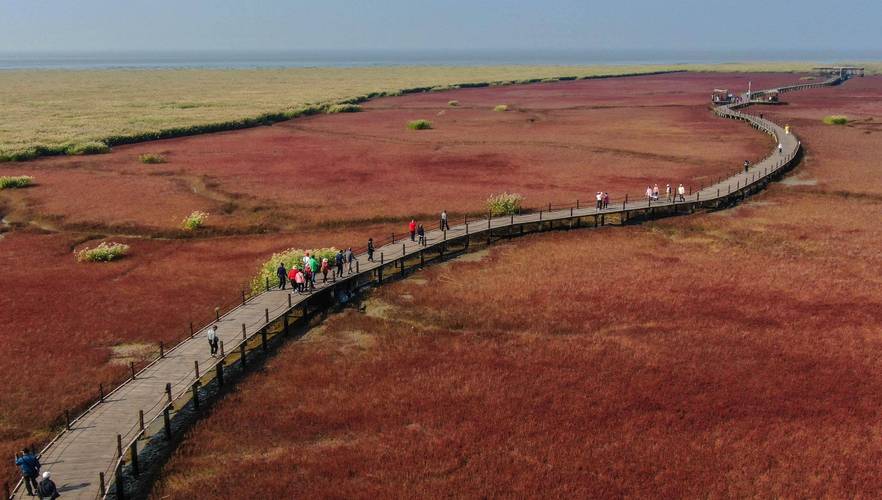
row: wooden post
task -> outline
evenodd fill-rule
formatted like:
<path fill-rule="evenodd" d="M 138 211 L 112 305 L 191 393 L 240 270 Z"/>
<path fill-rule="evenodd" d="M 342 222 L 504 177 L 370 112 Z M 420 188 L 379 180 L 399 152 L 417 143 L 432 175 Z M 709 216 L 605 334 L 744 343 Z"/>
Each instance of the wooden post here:
<path fill-rule="evenodd" d="M 198 390 L 198 382 L 194 382 L 192 386 L 193 399 L 194 405 L 194 409 L 198 411 L 200 408 L 200 404 Z"/>
<path fill-rule="evenodd" d="M 246 303 L 246 293 L 244 289 L 242 290 L 241 291 L 242 305 L 245 305 Z"/>
<path fill-rule="evenodd" d="M 491 227 L 491 225 L 492 213 L 488 213 L 487 226 L 489 230 Z"/>
<path fill-rule="evenodd" d="M 125 500 L 125 495 L 124 478 L 122 470 L 122 462 L 120 462 L 116 469 L 116 496 L 117 500 Z"/>
<path fill-rule="evenodd" d="M 265 280 L 265 290 L 268 292 L 270 288 L 269 277 L 266 277 Z"/>
<path fill-rule="evenodd" d="M 165 389 L 165 391 L 167 395 L 167 400 L 170 404 L 171 403 L 172 399 L 172 394 L 171 383 L 167 383 Z"/>
<path fill-rule="evenodd" d="M 246 327 L 245 323 L 242 323 L 241 326 L 242 337 L 244 341 L 247 337 L 246 332 Z"/>
<path fill-rule="evenodd" d="M 382 266 L 384 263 L 384 254 L 385 253 L 381 252 L 380 259 L 380 265 Z"/>
<path fill-rule="evenodd" d="M 573 215 L 573 210 L 574 210 L 571 206 L 570 211 L 570 217 L 574 216 Z"/>
<path fill-rule="evenodd" d="M 194 360 L 194 364 L 195 378 L 198 379 L 200 378 L 199 367 L 199 365 L 198 360 Z"/>
<path fill-rule="evenodd" d="M 220 313 L 219 314 L 220 309 L 219 307 L 215 307 L 215 311 L 216 321 L 219 321 Z"/>
<path fill-rule="evenodd" d="M 359 269 L 359 262 L 360 261 L 356 260 L 356 273 L 358 274 L 360 272 Z"/>
<path fill-rule="evenodd" d="M 288 294 L 288 308 L 290 309 L 292 306 L 292 295 L 290 294 Z"/>
<path fill-rule="evenodd" d="M 144 414 L 143 410 L 139 410 L 139 429 L 142 433 L 145 429 Z"/>
<path fill-rule="evenodd" d="M 265 308 L 265 323 L 269 323 L 269 315 L 268 308 Z"/>
<path fill-rule="evenodd" d="M 406 244 L 403 243 L 402 246 L 402 256 L 405 256 L 406 254 Z M 403 267 L 403 261 L 402 263 L 402 269 Z"/>
<path fill-rule="evenodd" d="M 164 344 L 161 340 L 159 344 L 160 352 L 160 358 L 164 358 Z"/>
<path fill-rule="evenodd" d="M 165 434 L 167 440 L 171 440 L 172 436 L 172 431 L 170 421 L 170 415 L 169 408 L 165 408 L 163 411 L 163 417 Z"/>
<path fill-rule="evenodd" d="M 117 458 L 121 458 L 123 456 L 122 451 L 122 436 L 119 434 L 117 434 Z"/>
<path fill-rule="evenodd" d="M 576 201 L 576 209 L 579 209 L 579 203 L 580 203 L 578 199 Z"/>
<path fill-rule="evenodd" d="M 106 496 L 106 492 L 105 477 L 103 472 L 99 472 L 99 489 L 100 497 L 102 497 Z M 7 497 L 9 498 L 8 494 Z"/>
<path fill-rule="evenodd" d="M 224 343 L 223 341 L 219 341 L 220 354 L 221 358 L 224 358 L 225 356 L 224 347 Z"/>
<path fill-rule="evenodd" d="M 216 377 L 218 381 L 218 385 L 222 387 L 224 384 L 224 362 L 222 359 L 216 366 Z"/>
<path fill-rule="evenodd" d="M 104 395 L 103 384 L 99 384 L 99 401 L 103 403 L 104 401 Z"/>
<path fill-rule="evenodd" d="M 540 210 L 539 213 L 539 221 L 543 220 L 542 219 L 542 210 Z"/>
<path fill-rule="evenodd" d="M 135 381 L 136 375 L 135 369 L 134 365 L 134 361 L 130 361 L 130 365 L 131 379 Z"/>
<path fill-rule="evenodd" d="M 137 440 L 133 440 L 130 446 L 131 466 L 131 470 L 134 477 L 137 477 L 139 474 L 139 467 L 137 445 Z"/>

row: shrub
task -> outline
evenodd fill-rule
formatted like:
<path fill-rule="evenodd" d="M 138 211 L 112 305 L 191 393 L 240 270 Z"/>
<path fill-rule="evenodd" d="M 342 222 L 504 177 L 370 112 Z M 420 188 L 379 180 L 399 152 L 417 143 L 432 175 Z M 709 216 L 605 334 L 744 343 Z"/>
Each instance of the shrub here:
<path fill-rule="evenodd" d="M 106 143 L 98 141 L 89 142 L 74 144 L 67 147 L 66 153 L 69 155 L 80 155 L 103 154 L 110 152 L 110 148 Z"/>
<path fill-rule="evenodd" d="M 848 120 L 846 116 L 838 115 L 830 115 L 832 116 L 827 116 L 823 119 L 823 123 L 830 125 L 844 125 L 848 123 Z"/>
<path fill-rule="evenodd" d="M 348 104 L 337 104 L 331 105 L 328 109 L 327 113 L 331 114 L 336 113 L 345 113 L 360 112 L 362 109 L 360 105 L 356 104 L 346 103 Z"/>
<path fill-rule="evenodd" d="M 517 214 L 520 212 L 523 200 L 524 199 L 522 195 L 514 193 L 500 193 L 502 194 L 492 195 L 486 200 L 487 208 L 491 215 L 496 216 Z"/>
<path fill-rule="evenodd" d="M 201 227 L 204 223 L 209 214 L 204 212 L 198 211 L 194 211 L 188 216 L 183 220 L 182 225 L 184 229 L 189 231 L 193 231 Z"/>
<path fill-rule="evenodd" d="M 77 252 L 76 257 L 79 262 L 107 262 L 121 258 L 127 254 L 129 250 L 129 245 L 118 243 L 112 243 L 102 242 L 97 247 L 91 248 L 86 248 Z"/>
<path fill-rule="evenodd" d="M 329 262 L 333 262 L 334 256 L 338 253 L 338 249 L 332 247 L 319 249 L 307 250 L 291 248 L 281 252 L 273 254 L 272 257 L 262 264 L 257 275 L 252 279 L 251 286 L 251 290 L 252 294 L 257 294 L 264 290 L 266 285 L 266 280 L 269 279 L 270 287 L 277 287 L 279 283 L 278 277 L 276 271 L 280 263 L 284 263 L 286 268 L 290 270 L 293 266 L 302 269 L 303 265 L 302 259 L 306 252 L 308 251 L 318 259 L 328 258 Z"/>
<path fill-rule="evenodd" d="M 430 121 L 423 119 L 413 120 L 408 123 L 408 128 L 412 130 L 424 130 L 432 128 L 432 124 Z"/>
<path fill-rule="evenodd" d="M 508 106 L 504 104 L 502 104 L 495 106 L 494 109 L 495 112 L 503 112 L 508 111 Z"/>
<path fill-rule="evenodd" d="M 459 101 L 455 100 L 451 100 L 449 101 L 448 102 L 448 106 L 454 107 L 459 106 Z"/>
<path fill-rule="evenodd" d="M 29 176 L 0 176 L 0 190 L 6 189 L 21 188 L 29 186 L 33 183 L 33 177 Z"/>
<path fill-rule="evenodd" d="M 140 154 L 139 158 L 140 162 L 146 164 L 157 164 L 166 163 L 167 161 L 166 157 L 162 154 L 150 153 Z"/>

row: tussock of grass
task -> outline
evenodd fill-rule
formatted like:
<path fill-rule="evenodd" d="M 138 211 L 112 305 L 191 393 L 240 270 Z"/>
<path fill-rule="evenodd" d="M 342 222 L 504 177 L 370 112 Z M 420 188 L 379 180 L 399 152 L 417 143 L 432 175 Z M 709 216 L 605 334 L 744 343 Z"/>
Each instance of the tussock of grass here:
<path fill-rule="evenodd" d="M 168 162 L 164 155 L 155 153 L 146 153 L 140 155 L 139 158 L 140 162 L 146 164 L 160 164 Z"/>
<path fill-rule="evenodd" d="M 516 193 L 503 193 L 492 195 L 487 199 L 486 203 L 488 211 L 494 216 L 513 215 L 520 213 L 524 197 Z"/>
<path fill-rule="evenodd" d="M 129 249 L 129 245 L 118 243 L 111 243 L 103 242 L 96 247 L 83 249 L 76 253 L 76 257 L 79 262 L 108 262 L 113 260 L 117 260 L 127 255 Z"/>
<path fill-rule="evenodd" d="M 81 155 L 104 154 L 110 152 L 110 148 L 106 143 L 99 141 L 90 141 L 88 142 L 75 144 L 70 146 L 65 150 L 68 155 Z"/>
<path fill-rule="evenodd" d="M 290 270 L 293 267 L 303 270 L 303 263 L 302 259 L 308 251 L 312 257 L 314 255 L 320 264 L 322 258 L 327 258 L 332 263 L 339 250 L 334 247 L 308 250 L 291 248 L 281 252 L 272 255 L 272 257 L 262 264 L 258 273 L 251 281 L 251 294 L 258 294 L 264 290 L 268 279 L 271 288 L 279 286 L 279 281 L 277 271 L 280 263 L 284 263 L 286 269 Z"/>
<path fill-rule="evenodd" d="M 448 102 L 448 106 L 454 107 L 459 106 L 459 101 L 455 100 L 451 100 L 449 101 Z"/>
<path fill-rule="evenodd" d="M 29 176 L 0 176 L 0 190 L 7 189 L 23 188 L 29 186 L 33 183 L 33 177 Z"/>
<path fill-rule="evenodd" d="M 494 109 L 495 112 L 505 112 L 509 110 L 508 105 L 502 104 L 495 106 Z"/>
<path fill-rule="evenodd" d="M 204 225 L 205 221 L 209 215 L 208 213 L 199 211 L 194 211 L 182 221 L 182 225 L 183 229 L 190 231 L 194 231 Z"/>
<path fill-rule="evenodd" d="M 848 117 L 841 115 L 831 115 L 823 118 L 823 123 L 830 125 L 844 125 L 848 123 Z"/>
<path fill-rule="evenodd" d="M 432 123 L 429 121 L 424 119 L 415 120 L 411 121 L 407 125 L 409 129 L 414 130 L 426 130 L 432 128 Z"/>
<path fill-rule="evenodd" d="M 360 105 L 351 103 L 347 103 L 343 104 L 336 104 L 332 105 L 328 108 L 327 113 L 331 114 L 338 113 L 345 113 L 360 112 L 362 109 Z"/>

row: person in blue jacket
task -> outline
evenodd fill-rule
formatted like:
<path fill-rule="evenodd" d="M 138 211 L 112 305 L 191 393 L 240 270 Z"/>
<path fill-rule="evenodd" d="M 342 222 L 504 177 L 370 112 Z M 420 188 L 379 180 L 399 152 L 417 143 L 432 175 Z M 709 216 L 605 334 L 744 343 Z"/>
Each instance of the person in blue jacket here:
<path fill-rule="evenodd" d="M 16 456 L 15 463 L 20 469 L 23 477 L 23 481 L 25 485 L 29 496 L 33 496 L 38 487 L 37 479 L 41 465 L 37 457 L 32 454 L 27 449 L 23 449 L 20 456 Z"/>

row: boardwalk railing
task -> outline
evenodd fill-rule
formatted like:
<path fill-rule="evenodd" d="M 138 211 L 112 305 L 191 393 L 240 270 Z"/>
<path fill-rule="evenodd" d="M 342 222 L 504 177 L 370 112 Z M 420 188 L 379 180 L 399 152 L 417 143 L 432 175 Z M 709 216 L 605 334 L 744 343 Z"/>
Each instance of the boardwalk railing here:
<path fill-rule="evenodd" d="M 773 122 L 739 111 L 751 102 L 716 107 L 712 111 L 720 117 L 741 120 L 772 137 L 783 151 L 776 150 L 748 170 L 734 171 L 731 176 L 696 188 L 690 187 L 683 197 L 676 196 L 673 201 L 636 198 L 611 201 L 608 208 L 596 209 L 593 199 L 587 203 L 553 204 L 502 217 L 468 218 L 446 230 L 427 230 L 424 244 L 393 234 L 375 243 L 374 261 L 369 261 L 365 253 L 359 250 L 352 273 L 333 274 L 310 294 L 295 294 L 269 289 L 249 297 L 243 288 L 241 300 L 224 314 L 217 308 L 210 322 L 197 331 L 191 322 L 188 337 L 167 351 L 161 345 L 159 356 L 120 385 L 106 395 L 101 388 L 98 400 L 74 420 L 66 419 L 65 429 L 43 448 L 40 458 L 51 467 L 55 479 L 79 486 L 66 492 L 64 497 L 103 498 L 109 495 L 125 499 L 127 482 L 138 479 L 142 471 L 139 446 L 157 439 L 172 440 L 176 415 L 199 410 L 212 385 L 214 391 L 224 386 L 226 370 L 245 367 L 256 351 L 268 354 L 270 342 L 308 324 L 316 312 L 325 311 L 330 305 L 346 302 L 361 288 L 382 284 L 384 280 L 400 277 L 434 260 L 442 260 L 469 250 L 470 246 L 542 231 L 621 224 L 709 208 L 714 209 L 728 206 L 765 187 L 770 181 L 786 172 L 795 162 L 802 150 L 800 141 Z M 220 356 L 208 357 L 204 333 L 210 324 L 220 325 Z M 772 89 L 784 92 L 835 85 L 844 81 L 838 77 L 827 80 Z M 119 421 L 120 412 L 130 412 L 132 424 Z M 85 472 L 81 460 L 96 464 L 91 472 Z M 13 493 L 18 494 L 22 487 L 20 480 Z M 104 418 L 103 413 L 112 414 L 112 419 Z"/>

